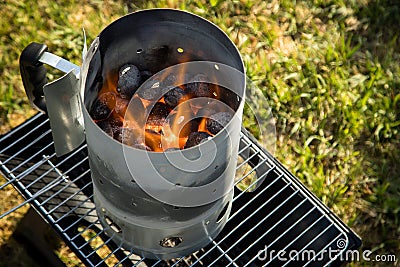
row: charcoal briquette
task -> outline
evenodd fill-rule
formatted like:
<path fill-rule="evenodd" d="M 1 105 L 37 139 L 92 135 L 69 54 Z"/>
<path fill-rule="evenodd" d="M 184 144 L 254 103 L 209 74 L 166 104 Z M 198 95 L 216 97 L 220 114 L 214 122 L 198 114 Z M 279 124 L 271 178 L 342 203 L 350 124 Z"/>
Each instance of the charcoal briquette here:
<path fill-rule="evenodd" d="M 139 144 L 143 142 L 143 138 L 140 138 L 139 132 L 140 131 L 129 128 L 120 128 L 119 135 L 116 139 L 122 143 L 127 145 L 132 146 L 136 144 Z"/>
<path fill-rule="evenodd" d="M 162 86 L 174 86 L 177 81 L 177 76 L 173 73 L 171 73 L 167 75 L 167 77 L 162 80 Z"/>
<path fill-rule="evenodd" d="M 212 94 L 209 81 L 206 75 L 202 74 L 197 74 L 192 78 L 186 86 L 186 89 L 189 94 L 193 97 L 212 97 Z"/>
<path fill-rule="evenodd" d="M 115 106 L 115 97 L 114 99 L 114 103 L 110 103 L 110 101 L 113 101 L 107 98 L 99 96 L 99 98 L 93 103 L 91 108 L 90 110 L 90 114 L 93 120 L 103 120 L 107 118 L 111 114 L 112 110 L 112 106 Z"/>
<path fill-rule="evenodd" d="M 146 82 L 144 86 L 143 86 L 136 92 L 138 96 L 146 100 L 152 101 L 157 100 L 161 97 L 161 91 L 160 89 L 161 83 L 159 80 L 155 79 L 151 79 L 151 80 Z"/>
<path fill-rule="evenodd" d="M 152 108 L 147 119 L 147 122 L 145 122 L 149 125 L 153 125 L 162 126 L 164 123 L 170 111 L 169 107 L 165 104 L 160 102 L 157 102 Z"/>
<path fill-rule="evenodd" d="M 112 137 L 113 137 L 113 130 L 111 125 L 109 121 L 108 120 L 105 120 L 97 122 L 97 125 L 107 134 Z"/>
<path fill-rule="evenodd" d="M 148 70 L 142 70 L 144 71 L 140 71 L 141 79 L 141 84 L 143 83 L 151 77 L 153 76 L 153 73 Z"/>
<path fill-rule="evenodd" d="M 124 116 L 125 119 L 129 121 L 133 121 L 139 125 L 143 125 L 145 121 L 145 108 L 140 98 L 134 96 L 130 101 L 127 107 L 126 112 Z"/>
<path fill-rule="evenodd" d="M 240 102 L 240 97 L 233 91 L 224 87 L 220 86 L 218 92 L 219 90 L 220 98 L 218 98 L 232 109 L 236 111 L 238 109 Z"/>
<path fill-rule="evenodd" d="M 120 132 L 123 125 L 123 123 L 120 119 L 112 117 L 111 117 L 107 120 L 110 124 L 113 132 L 114 139 L 116 139 L 121 142 L 121 140 L 119 140 Z"/>
<path fill-rule="evenodd" d="M 214 114 L 212 114 L 208 119 L 207 117 L 207 122 L 206 126 L 208 131 L 215 135 L 216 134 L 224 128 L 229 122 L 232 118 L 232 117 L 231 113 L 227 112 L 219 112 Z"/>
<path fill-rule="evenodd" d="M 184 90 L 179 87 L 174 87 L 174 88 L 170 90 L 166 93 L 164 95 L 164 100 L 166 104 L 172 108 L 174 108 L 180 103 L 186 99 L 187 95 L 187 94 Z"/>
<path fill-rule="evenodd" d="M 217 111 L 213 108 L 209 106 L 205 106 L 198 110 L 197 114 L 196 112 L 196 117 L 199 117 L 197 118 L 202 119 L 202 117 L 208 118 L 209 117 L 213 114 L 217 113 Z"/>
<path fill-rule="evenodd" d="M 118 81 L 117 90 L 122 98 L 129 99 L 131 98 L 139 86 L 141 82 L 141 75 L 139 70 L 135 65 L 131 64 L 125 64 L 120 68 Z"/>
<path fill-rule="evenodd" d="M 119 97 L 117 97 L 116 100 L 115 109 L 114 109 L 116 113 L 117 113 L 123 117 L 124 117 L 130 100 Z"/>
<path fill-rule="evenodd" d="M 187 141 L 184 147 L 185 149 L 188 148 L 195 146 L 207 140 L 212 137 L 211 135 L 205 132 L 191 132 L 189 136 Z"/>

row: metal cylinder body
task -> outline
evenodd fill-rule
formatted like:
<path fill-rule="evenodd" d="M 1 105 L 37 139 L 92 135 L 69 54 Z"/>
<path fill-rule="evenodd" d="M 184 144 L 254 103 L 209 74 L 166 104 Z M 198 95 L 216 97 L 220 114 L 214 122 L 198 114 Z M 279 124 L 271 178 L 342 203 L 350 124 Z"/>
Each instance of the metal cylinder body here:
<path fill-rule="evenodd" d="M 117 243 L 139 255 L 150 258 L 167 259 L 186 255 L 203 247 L 222 230 L 230 211 L 233 194 L 233 182 L 235 171 L 244 98 L 245 83 L 243 63 L 235 46 L 223 32 L 211 23 L 190 13 L 167 9 L 155 9 L 136 12 L 121 18 L 104 29 L 92 44 L 84 59 L 82 70 L 81 87 L 84 106 L 83 111 L 90 166 L 94 185 L 94 199 L 99 217 L 108 234 Z M 198 60 L 217 62 L 235 69 L 240 75 L 230 79 L 226 77 L 225 83 L 233 88 L 238 96 L 235 116 L 225 128 L 210 140 L 192 148 L 181 150 L 186 157 L 201 161 L 203 156 L 217 152 L 213 161 L 200 172 L 184 171 L 170 163 L 176 153 L 150 152 L 129 147 L 113 139 L 100 129 L 91 118 L 88 112 L 97 96 L 100 83 L 104 82 L 124 64 L 130 63 L 154 73 L 176 64 Z M 210 194 L 210 201 L 192 201 L 191 195 L 192 189 L 205 195 Z M 167 189 L 170 184 L 182 189 L 182 194 L 172 193 Z M 160 172 L 165 180 L 165 184 L 153 180 Z M 212 194 L 219 194 L 219 197 L 212 198 Z"/>

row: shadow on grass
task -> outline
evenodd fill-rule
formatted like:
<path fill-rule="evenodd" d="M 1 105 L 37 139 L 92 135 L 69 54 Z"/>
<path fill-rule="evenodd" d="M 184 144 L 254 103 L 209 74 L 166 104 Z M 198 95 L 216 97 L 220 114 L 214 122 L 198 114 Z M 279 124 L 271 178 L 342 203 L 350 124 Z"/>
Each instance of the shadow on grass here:
<path fill-rule="evenodd" d="M 38 267 L 42 266 L 65 267 L 65 265 L 53 252 L 59 245 L 60 239 L 55 233 L 31 207 L 24 216 L 18 223 L 12 235 L 0 245 L 0 267 L 11 266 L 25 266 Z"/>
<path fill-rule="evenodd" d="M 371 86 L 375 87 L 371 96 L 376 101 L 380 100 L 374 97 L 379 94 L 382 96 L 385 114 L 378 114 L 381 110 L 365 111 L 369 112 L 376 112 L 372 117 L 377 116 L 382 120 L 368 123 L 368 127 L 357 142 L 357 150 L 362 154 L 364 172 L 372 182 L 365 183 L 366 188 L 362 189 L 364 193 L 363 198 L 365 206 L 360 209 L 361 213 L 356 222 L 358 230 L 363 237 L 364 249 L 376 250 L 377 254 L 389 253 L 396 254 L 399 260 L 400 254 L 400 128 L 398 124 L 400 118 L 400 70 L 399 66 L 400 52 L 399 24 L 400 18 L 400 1 L 370 0 L 367 5 L 359 6 L 355 15 L 362 26 L 354 33 L 363 39 L 358 54 L 370 56 L 370 61 L 375 63 L 375 67 L 368 73 L 371 80 L 376 77 L 376 82 Z M 387 78 L 388 84 L 379 84 L 379 74 Z M 390 120 L 388 113 L 394 114 Z"/>
<path fill-rule="evenodd" d="M 360 5 L 358 10 L 355 15 L 363 26 L 359 29 L 358 34 L 367 39 L 363 43 L 362 50 L 367 50 L 382 63 L 393 62 L 392 57 L 400 58 L 400 39 L 399 37 L 400 33 L 399 29 L 400 13 L 400 2 L 396 0 L 370 0 L 367 5 Z"/>

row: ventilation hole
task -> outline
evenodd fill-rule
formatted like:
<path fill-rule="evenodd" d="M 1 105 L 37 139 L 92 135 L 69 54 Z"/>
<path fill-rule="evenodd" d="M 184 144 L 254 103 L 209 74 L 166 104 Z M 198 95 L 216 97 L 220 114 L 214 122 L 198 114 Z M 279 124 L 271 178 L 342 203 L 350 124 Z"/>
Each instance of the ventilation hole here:
<path fill-rule="evenodd" d="M 180 47 L 178 48 L 177 49 L 178 54 L 179 53 L 183 53 L 184 51 L 184 49 Z"/>
<path fill-rule="evenodd" d="M 123 232 L 122 231 L 122 229 L 107 216 L 105 216 L 105 220 L 106 222 L 114 232 L 119 233 Z"/>
<path fill-rule="evenodd" d="M 181 184 L 179 183 L 174 184 L 177 186 L 181 186 Z"/>
<path fill-rule="evenodd" d="M 164 247 L 171 248 L 178 246 L 179 244 L 183 242 L 183 241 L 182 237 L 169 237 L 162 239 L 160 242 L 160 246 Z"/>
<path fill-rule="evenodd" d="M 224 217 L 228 210 L 229 204 L 230 203 L 227 203 L 222 210 L 217 218 L 217 223 L 220 223 Z"/>
<path fill-rule="evenodd" d="M 215 189 L 214 188 L 213 193 L 216 193 L 217 189 Z"/>
<path fill-rule="evenodd" d="M 179 210 L 180 208 L 181 207 L 174 206 L 173 209 L 175 210 Z"/>
<path fill-rule="evenodd" d="M 103 185 L 104 184 L 102 179 L 99 179 L 99 183 Z"/>
<path fill-rule="evenodd" d="M 217 169 L 219 166 L 217 164 L 214 169 Z"/>
<path fill-rule="evenodd" d="M 137 203 L 133 202 L 132 201 L 132 206 L 137 207 Z"/>
<path fill-rule="evenodd" d="M 136 183 L 134 179 L 133 179 L 129 182 L 133 183 Z"/>
<path fill-rule="evenodd" d="M 143 49 L 139 48 L 141 49 L 137 49 L 136 53 L 139 54 L 141 54 L 143 51 Z"/>

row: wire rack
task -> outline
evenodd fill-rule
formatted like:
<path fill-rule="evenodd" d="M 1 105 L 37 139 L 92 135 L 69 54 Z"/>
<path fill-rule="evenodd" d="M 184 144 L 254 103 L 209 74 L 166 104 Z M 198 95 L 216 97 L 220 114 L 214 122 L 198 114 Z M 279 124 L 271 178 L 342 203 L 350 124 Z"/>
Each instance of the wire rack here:
<path fill-rule="evenodd" d="M 93 190 L 88 162 L 87 151 L 85 144 L 64 157 L 57 158 L 55 154 L 48 119 L 46 115 L 38 114 L 7 134 L 0 138 L 0 170 L 8 180 L 0 186 L 0 190 L 11 184 L 24 196 L 25 201 L 0 215 L 1 219 L 25 204 L 30 203 L 56 231 L 86 266 L 339 266 L 344 260 L 343 256 L 347 251 L 357 249 L 362 241 L 272 156 L 246 131 L 242 129 L 239 154 L 242 161 L 238 164 L 236 182 L 241 186 L 236 187 L 232 210 L 227 224 L 219 236 L 206 247 L 189 256 L 168 261 L 160 261 L 143 258 L 113 242 L 99 222 L 93 202 Z"/>

